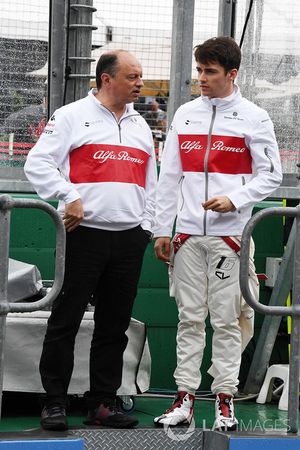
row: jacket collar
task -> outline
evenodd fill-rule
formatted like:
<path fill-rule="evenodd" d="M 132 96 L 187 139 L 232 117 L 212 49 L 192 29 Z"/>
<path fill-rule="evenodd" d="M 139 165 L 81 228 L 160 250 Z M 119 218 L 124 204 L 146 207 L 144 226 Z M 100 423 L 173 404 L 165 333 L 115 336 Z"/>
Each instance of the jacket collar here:
<path fill-rule="evenodd" d="M 128 103 L 122 116 L 122 118 L 133 115 L 139 115 L 138 110 L 137 112 L 134 108 L 134 104 L 132 103 Z M 95 96 L 95 94 L 97 91 L 97 89 L 93 88 L 88 93 L 88 97 L 93 103 L 97 105 L 97 107 L 101 107 L 100 106 L 108 110 Z"/>
<path fill-rule="evenodd" d="M 239 87 L 236 85 L 234 85 L 234 90 L 232 94 L 226 97 L 222 98 L 214 98 L 210 99 L 209 97 L 205 96 L 201 96 L 202 101 L 208 106 L 213 107 L 211 106 L 215 106 L 219 109 L 224 110 L 231 107 L 242 99 L 242 95 L 241 95 Z"/>

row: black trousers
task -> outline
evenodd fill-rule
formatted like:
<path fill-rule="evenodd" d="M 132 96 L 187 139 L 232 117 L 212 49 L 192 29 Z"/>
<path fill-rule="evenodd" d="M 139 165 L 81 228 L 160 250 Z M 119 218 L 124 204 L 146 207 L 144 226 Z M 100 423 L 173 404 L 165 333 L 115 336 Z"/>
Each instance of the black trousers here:
<path fill-rule="evenodd" d="M 124 231 L 108 231 L 80 226 L 67 235 L 64 286 L 53 304 L 44 341 L 40 364 L 40 373 L 43 386 L 46 392 L 45 404 L 58 402 L 66 406 L 68 388 L 74 365 L 74 350 L 75 338 L 88 303 L 92 302 L 95 306 L 94 319 L 94 329 L 90 351 L 90 391 L 86 394 L 88 407 L 94 408 L 104 399 L 115 397 L 117 390 L 121 384 L 123 360 L 123 353 L 127 344 L 127 337 L 125 333 L 129 325 L 144 254 L 149 238 L 140 226 Z"/>

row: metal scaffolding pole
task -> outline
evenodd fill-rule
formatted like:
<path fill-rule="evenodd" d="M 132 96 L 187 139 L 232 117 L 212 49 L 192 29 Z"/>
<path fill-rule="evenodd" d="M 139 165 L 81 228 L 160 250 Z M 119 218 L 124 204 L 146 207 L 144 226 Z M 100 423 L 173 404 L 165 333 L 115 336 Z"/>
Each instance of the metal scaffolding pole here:
<path fill-rule="evenodd" d="M 219 0 L 219 4 L 218 27 L 218 36 L 226 36 L 235 37 L 235 16 L 236 6 L 237 0 Z"/>
<path fill-rule="evenodd" d="M 49 81 L 48 93 L 49 101 L 49 115 L 51 115 L 57 108 L 86 96 L 90 87 L 90 83 L 91 75 L 90 70 L 91 62 L 95 60 L 91 58 L 92 42 L 92 31 L 98 28 L 92 25 L 92 13 L 97 10 L 93 6 L 93 0 L 51 0 L 50 5 L 49 61 L 48 79 Z"/>
<path fill-rule="evenodd" d="M 48 113 L 50 117 L 55 110 L 63 105 L 63 101 L 65 85 L 65 73 L 64 73 L 66 53 L 66 6 L 68 2 L 65 0 L 50 0 L 50 17 L 49 40 L 49 51 L 48 58 L 49 62 L 48 67 Z"/>
<path fill-rule="evenodd" d="M 66 86 L 65 103 L 69 103 L 73 101 L 77 100 L 86 96 L 90 88 L 91 70 L 91 62 L 95 60 L 91 58 L 92 40 L 92 31 L 98 28 L 92 25 L 92 13 L 97 10 L 93 6 L 93 0 L 71 0 L 68 23 L 68 50 L 67 63 Z"/>

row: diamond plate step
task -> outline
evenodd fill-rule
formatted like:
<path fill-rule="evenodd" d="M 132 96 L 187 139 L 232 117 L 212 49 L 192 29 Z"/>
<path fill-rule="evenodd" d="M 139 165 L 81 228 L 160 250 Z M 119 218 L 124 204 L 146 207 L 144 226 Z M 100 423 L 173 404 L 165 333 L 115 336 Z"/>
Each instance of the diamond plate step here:
<path fill-rule="evenodd" d="M 85 450 L 135 450 L 202 450 L 203 431 L 199 429 L 194 429 L 190 430 L 184 427 L 180 428 L 179 427 L 166 430 L 162 428 L 157 429 L 151 428 L 138 428 L 126 430 L 106 429 L 72 429 L 68 431 L 68 435 L 83 438 L 85 443 Z"/>

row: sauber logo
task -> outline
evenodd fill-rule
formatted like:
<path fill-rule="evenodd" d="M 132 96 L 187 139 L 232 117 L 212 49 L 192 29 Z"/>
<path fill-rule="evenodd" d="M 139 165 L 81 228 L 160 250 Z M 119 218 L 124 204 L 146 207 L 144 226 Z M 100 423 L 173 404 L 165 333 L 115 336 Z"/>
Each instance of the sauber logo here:
<path fill-rule="evenodd" d="M 135 163 L 140 164 L 144 164 L 145 161 L 141 159 L 137 158 L 131 157 L 127 151 L 121 151 L 118 153 L 113 152 L 115 151 L 111 151 L 99 150 L 101 151 L 96 151 L 93 156 L 93 159 L 95 159 L 102 163 L 106 162 L 108 159 L 113 160 L 121 160 Z"/>

